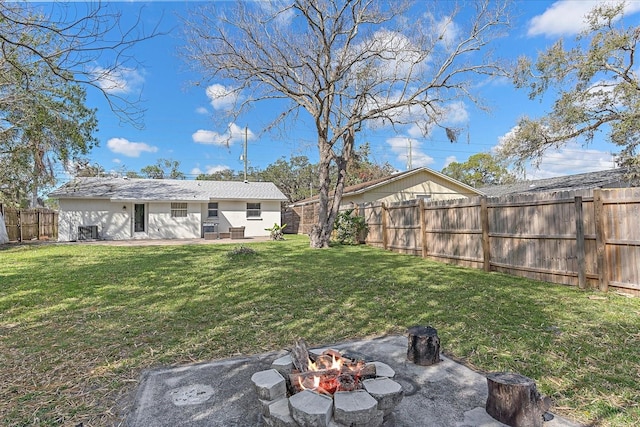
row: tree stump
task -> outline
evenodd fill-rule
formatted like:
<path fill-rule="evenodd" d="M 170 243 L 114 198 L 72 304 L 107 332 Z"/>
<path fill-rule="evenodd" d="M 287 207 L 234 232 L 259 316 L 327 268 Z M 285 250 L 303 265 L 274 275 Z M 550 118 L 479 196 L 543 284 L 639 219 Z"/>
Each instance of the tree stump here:
<path fill-rule="evenodd" d="M 436 328 L 429 326 L 415 326 L 408 329 L 408 340 L 407 359 L 418 365 L 427 366 L 435 364 L 440 361 L 440 343 Z"/>
<path fill-rule="evenodd" d="M 499 372 L 487 375 L 488 393 L 486 408 L 487 413 L 497 420 L 512 427 L 542 427 L 544 421 L 543 416 L 550 406 L 550 399 L 541 397 L 537 390 L 535 381 L 520 374 Z"/>

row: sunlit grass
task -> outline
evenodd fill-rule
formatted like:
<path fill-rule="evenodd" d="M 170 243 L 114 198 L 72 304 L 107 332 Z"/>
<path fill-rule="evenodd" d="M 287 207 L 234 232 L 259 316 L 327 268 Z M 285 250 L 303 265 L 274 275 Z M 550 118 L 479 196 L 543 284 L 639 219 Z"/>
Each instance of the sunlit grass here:
<path fill-rule="evenodd" d="M 313 346 L 406 331 L 407 326 L 430 324 L 437 328 L 445 353 L 483 371 L 510 370 L 535 378 L 541 391 L 555 399 L 556 411 L 585 422 L 608 426 L 634 426 L 640 417 L 640 301 L 612 294 L 599 294 L 497 274 L 455 267 L 366 247 L 339 246 L 326 250 L 311 250 L 305 237 L 288 236 L 286 241 L 243 245 L 256 253 L 231 245 L 203 245 L 151 247 L 116 247 L 92 245 L 16 246 L 0 250 L 0 396 L 0 425 L 112 425 L 118 422 L 143 369 L 283 349 L 301 335 Z"/>

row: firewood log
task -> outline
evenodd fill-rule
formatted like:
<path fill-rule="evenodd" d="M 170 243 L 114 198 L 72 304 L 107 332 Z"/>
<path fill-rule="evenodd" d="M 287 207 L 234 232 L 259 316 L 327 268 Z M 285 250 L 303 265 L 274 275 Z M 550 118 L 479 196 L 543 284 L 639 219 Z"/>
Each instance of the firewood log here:
<path fill-rule="evenodd" d="M 295 342 L 290 354 L 294 368 L 301 372 L 305 372 L 309 370 L 309 354 L 306 342 L 301 338 Z"/>

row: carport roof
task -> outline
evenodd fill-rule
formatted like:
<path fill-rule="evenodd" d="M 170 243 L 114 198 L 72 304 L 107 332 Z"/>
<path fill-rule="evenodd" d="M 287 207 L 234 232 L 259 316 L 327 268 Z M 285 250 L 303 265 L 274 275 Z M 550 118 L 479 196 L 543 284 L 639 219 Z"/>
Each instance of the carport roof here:
<path fill-rule="evenodd" d="M 57 199 L 107 199 L 117 201 L 192 201 L 207 202 L 211 200 L 262 200 L 287 201 L 286 197 L 272 182 L 249 182 L 227 181 L 151 179 L 112 178 L 92 177 L 75 178 L 51 193 L 50 197 Z"/>

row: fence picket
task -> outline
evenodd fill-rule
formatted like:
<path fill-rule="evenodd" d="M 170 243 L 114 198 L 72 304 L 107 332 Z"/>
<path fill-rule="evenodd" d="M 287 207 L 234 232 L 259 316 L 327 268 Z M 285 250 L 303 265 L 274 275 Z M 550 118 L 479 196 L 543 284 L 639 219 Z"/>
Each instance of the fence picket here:
<path fill-rule="evenodd" d="M 610 288 L 640 295 L 640 229 L 637 225 L 637 219 L 640 215 L 640 188 L 624 189 L 565 191 L 557 193 L 541 193 L 493 198 L 458 199 L 454 200 L 405 202 L 396 204 L 372 203 L 363 205 L 362 211 L 369 228 L 366 244 L 465 266 L 490 270 L 584 288 L 596 287 L 605 292 Z M 301 221 L 298 231 L 307 229 L 313 219 L 307 215 L 300 215 Z M 310 205 L 305 210 L 314 210 Z"/>
<path fill-rule="evenodd" d="M 4 215 L 5 225 L 10 242 L 16 242 L 32 240 L 53 240 L 57 239 L 58 233 L 58 213 L 52 210 L 39 208 L 33 209 L 20 209 L 4 207 Z"/>

